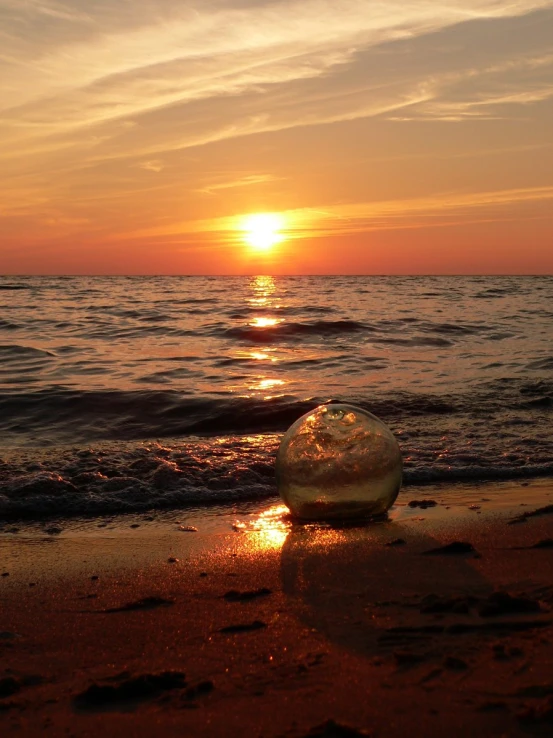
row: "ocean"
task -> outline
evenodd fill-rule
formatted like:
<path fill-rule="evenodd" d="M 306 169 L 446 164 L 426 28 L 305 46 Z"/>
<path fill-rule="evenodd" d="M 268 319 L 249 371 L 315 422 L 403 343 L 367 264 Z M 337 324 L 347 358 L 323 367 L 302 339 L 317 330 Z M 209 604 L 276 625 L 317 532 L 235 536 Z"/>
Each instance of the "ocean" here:
<path fill-rule="evenodd" d="M 0 277 L 0 517 L 4 519 L 86 516 L 260 500 L 275 496 L 274 459 L 281 435 L 297 417 L 325 401 L 350 402 L 370 410 L 388 424 L 399 441 L 404 460 L 404 485 L 553 476 L 553 277 L 269 277 L 78 277 Z"/>

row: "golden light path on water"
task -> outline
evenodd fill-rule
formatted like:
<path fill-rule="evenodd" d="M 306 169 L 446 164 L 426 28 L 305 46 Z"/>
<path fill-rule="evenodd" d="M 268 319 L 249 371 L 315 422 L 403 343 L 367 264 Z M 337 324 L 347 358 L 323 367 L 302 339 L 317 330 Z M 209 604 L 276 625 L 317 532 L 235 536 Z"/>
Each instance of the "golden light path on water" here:
<path fill-rule="evenodd" d="M 250 285 L 253 294 L 248 298 L 247 302 L 253 307 L 261 307 L 268 306 L 272 297 L 276 291 L 276 284 L 273 277 L 266 275 L 260 275 L 252 278 Z"/>
<path fill-rule="evenodd" d="M 271 379 L 265 378 L 267 379 L 262 379 L 258 382 L 256 384 L 252 385 L 252 389 L 261 389 L 259 390 L 270 389 L 276 387 L 281 386 L 285 384 L 284 380 L 278 379 Z"/>
<path fill-rule="evenodd" d="M 256 313 L 242 326 L 252 331 L 250 335 L 252 340 L 258 344 L 255 348 L 249 349 L 243 347 L 235 349 L 232 357 L 247 366 L 259 365 L 259 371 L 242 376 L 240 383 L 228 385 L 231 390 L 244 397 L 261 396 L 268 401 L 274 398 L 274 394 L 263 394 L 269 391 L 284 387 L 288 383 L 286 379 L 262 371 L 264 365 L 271 365 L 275 367 L 281 360 L 281 352 L 277 346 L 271 345 L 271 329 L 284 323 L 285 319 L 279 316 L 278 312 L 282 305 L 282 296 L 278 294 L 277 285 L 274 278 L 268 275 L 260 275 L 251 278 L 249 285 L 250 294 L 245 298 L 246 306 Z"/>
<path fill-rule="evenodd" d="M 283 319 L 274 318 L 270 317 L 255 317 L 250 323 L 251 326 L 259 328 L 271 327 L 283 322 Z"/>

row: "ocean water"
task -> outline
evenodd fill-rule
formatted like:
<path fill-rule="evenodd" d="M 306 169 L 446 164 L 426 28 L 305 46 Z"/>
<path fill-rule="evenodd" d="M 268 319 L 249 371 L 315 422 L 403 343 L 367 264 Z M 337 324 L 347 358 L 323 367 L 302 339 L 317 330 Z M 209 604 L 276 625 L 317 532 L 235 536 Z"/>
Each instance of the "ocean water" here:
<path fill-rule="evenodd" d="M 553 277 L 253 277 L 0 277 L 0 516 L 5 518 L 100 514 L 259 499 L 276 494 L 273 465 L 281 433 L 300 415 L 324 401 L 345 401 L 360 405 L 383 419 L 397 436 L 405 460 L 405 484 L 553 476 Z"/>

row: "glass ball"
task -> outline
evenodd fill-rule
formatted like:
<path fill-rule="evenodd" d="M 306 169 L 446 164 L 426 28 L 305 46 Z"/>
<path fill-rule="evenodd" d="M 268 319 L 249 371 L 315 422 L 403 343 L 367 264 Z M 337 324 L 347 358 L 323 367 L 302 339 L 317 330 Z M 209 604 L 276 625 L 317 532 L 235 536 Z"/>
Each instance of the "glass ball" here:
<path fill-rule="evenodd" d="M 298 419 L 285 434 L 278 450 L 276 464 L 277 483 L 280 495 L 295 517 L 310 520 L 371 517 L 385 514 L 397 497 L 402 482 L 402 457 L 397 441 L 387 426 L 375 416 L 361 408 L 344 404 L 321 405 Z"/>

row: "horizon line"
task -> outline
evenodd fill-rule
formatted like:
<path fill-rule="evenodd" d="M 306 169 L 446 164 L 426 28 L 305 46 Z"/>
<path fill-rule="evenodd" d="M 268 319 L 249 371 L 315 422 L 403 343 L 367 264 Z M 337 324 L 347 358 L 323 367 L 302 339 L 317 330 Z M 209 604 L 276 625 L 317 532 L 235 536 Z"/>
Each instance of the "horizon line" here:
<path fill-rule="evenodd" d="M 442 277 L 446 278 L 455 277 L 553 277 L 553 272 L 549 273 L 403 273 L 397 274 L 387 273 L 308 273 L 304 274 L 286 273 L 272 274 L 268 272 L 257 272 L 255 273 L 227 274 L 196 274 L 146 273 L 128 274 L 106 273 L 75 273 L 33 274 L 18 273 L 10 274 L 0 274 L 0 279 L 15 278 L 67 278 L 90 277 L 126 278 L 139 277 L 148 277 L 157 278 L 161 277 L 198 278 L 243 278 L 264 276 L 275 277 L 369 277 L 373 278 L 392 277 Z"/>

